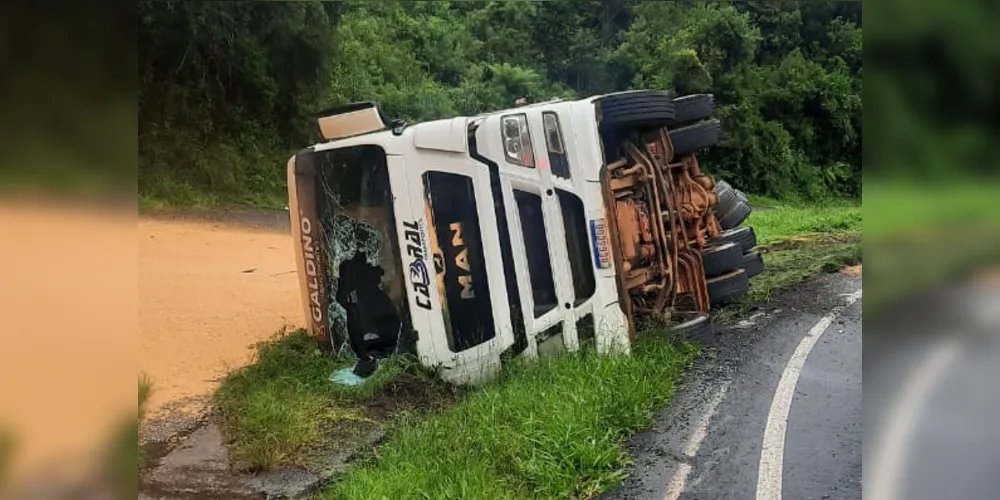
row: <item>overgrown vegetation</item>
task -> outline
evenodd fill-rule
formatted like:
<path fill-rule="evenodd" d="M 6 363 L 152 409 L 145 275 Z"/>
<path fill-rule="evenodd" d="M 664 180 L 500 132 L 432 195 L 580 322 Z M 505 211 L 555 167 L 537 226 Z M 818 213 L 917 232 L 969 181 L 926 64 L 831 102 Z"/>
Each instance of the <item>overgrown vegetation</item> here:
<path fill-rule="evenodd" d="M 766 271 L 752 279 L 750 292 L 741 307 L 767 300 L 775 291 L 800 282 L 820 272 L 831 272 L 862 262 L 861 230 L 862 226 L 861 206 L 857 204 L 838 203 L 815 206 L 785 206 L 770 210 L 753 212 L 746 224 L 753 226 L 758 236 L 758 251 L 763 253 Z"/>
<path fill-rule="evenodd" d="M 771 0 L 756 2 L 687 1 L 679 2 L 598 1 L 376 2 L 169 2 L 139 1 L 139 192 L 145 206 L 237 203 L 275 206 L 283 199 L 285 162 L 292 153 L 313 140 L 311 113 L 330 105 L 369 99 L 379 102 L 388 115 L 413 121 L 506 108 L 518 97 L 538 100 L 558 96 L 583 96 L 633 88 L 667 88 L 679 93 L 710 92 L 716 95 L 728 134 L 723 143 L 706 154 L 704 164 L 711 171 L 747 191 L 785 199 L 861 195 L 861 80 L 862 54 L 861 4 L 852 2 Z"/>
<path fill-rule="evenodd" d="M 623 446 L 633 433 L 650 425 L 654 411 L 673 396 L 679 376 L 697 352 L 693 346 L 676 346 L 650 332 L 631 356 L 600 356 L 588 348 L 577 354 L 543 358 L 536 362 L 508 362 L 498 380 L 466 397 L 460 404 L 424 418 L 404 420 L 372 460 L 354 467 L 325 494 L 323 498 L 461 498 L 465 499 L 590 498 L 620 481 L 628 459 Z"/>
<path fill-rule="evenodd" d="M 332 358 L 319 350 L 314 339 L 302 330 L 259 343 L 256 362 L 230 374 L 215 395 L 215 405 L 224 420 L 232 454 L 241 467 L 252 470 L 273 468 L 284 465 L 310 466 L 312 459 L 325 450 L 318 448 L 345 444 L 395 412 L 446 400 L 454 395 L 454 391 L 409 357 L 392 358 L 361 386 L 351 387 L 336 384 L 328 379 L 337 370 L 352 365 L 349 360 Z M 370 404 L 380 396 L 385 396 L 376 408 Z"/>
<path fill-rule="evenodd" d="M 617 483 L 628 460 L 623 447 L 630 434 L 650 424 L 652 413 L 674 394 L 676 381 L 697 352 L 695 346 L 678 346 L 650 331 L 631 356 L 598 356 L 589 348 L 577 354 L 545 358 L 537 362 L 507 362 L 497 380 L 463 395 L 408 357 L 391 358 L 368 381 L 357 387 L 341 386 L 327 379 L 334 371 L 352 364 L 320 353 L 311 337 L 300 331 L 259 344 L 256 362 L 229 375 L 215 395 L 215 405 L 222 415 L 231 451 L 241 467 L 253 470 L 290 465 L 312 466 L 319 453 L 346 446 L 362 432 L 377 426 L 391 431 L 387 442 L 357 465 L 324 496 L 335 498 L 510 498 L 587 496 Z M 454 405 L 436 412 L 410 410 L 438 409 L 454 401 Z"/>

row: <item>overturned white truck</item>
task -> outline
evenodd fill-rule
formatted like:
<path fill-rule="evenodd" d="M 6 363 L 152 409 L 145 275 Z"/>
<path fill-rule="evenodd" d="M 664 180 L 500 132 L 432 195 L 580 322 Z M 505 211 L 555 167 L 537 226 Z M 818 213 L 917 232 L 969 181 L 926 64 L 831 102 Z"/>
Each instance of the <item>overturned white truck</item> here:
<path fill-rule="evenodd" d="M 752 228 L 739 226 L 751 212 L 744 194 L 702 173 L 694 152 L 718 142 L 721 131 L 711 94 L 675 98 L 665 91 L 630 91 L 576 100 L 554 100 L 471 117 L 459 117 L 411 125 L 386 119 L 373 102 L 356 103 L 323 112 L 317 121 L 325 141 L 302 150 L 288 161 L 288 193 L 306 326 L 326 347 L 370 361 L 401 352 L 414 352 L 425 365 L 437 368 L 445 379 L 460 383 L 478 381 L 493 374 L 508 355 L 536 356 L 549 350 L 575 350 L 590 342 L 599 352 L 628 351 L 645 320 L 665 321 L 681 331 L 712 329 L 707 313 L 713 305 L 733 301 L 748 291 L 750 277 L 764 269 Z"/>

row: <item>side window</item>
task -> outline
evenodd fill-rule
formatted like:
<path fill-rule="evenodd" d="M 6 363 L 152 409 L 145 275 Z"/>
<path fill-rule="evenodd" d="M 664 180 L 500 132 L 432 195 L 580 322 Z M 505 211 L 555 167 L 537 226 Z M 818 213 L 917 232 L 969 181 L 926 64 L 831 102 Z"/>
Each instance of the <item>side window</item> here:
<path fill-rule="evenodd" d="M 535 167 L 531 140 L 526 115 L 522 114 L 510 115 L 503 116 L 501 120 L 501 130 L 506 160 L 510 163 L 524 167 L 531 168 Z"/>
<path fill-rule="evenodd" d="M 471 179 L 466 176 L 442 172 L 431 171 L 424 174 L 426 202 L 431 216 L 430 230 L 439 290 L 443 288 L 446 304 L 442 305 L 449 328 L 448 343 L 452 352 L 459 352 L 483 343 L 495 337 L 495 330 L 486 267 L 475 196 Z M 416 269 L 411 266 L 410 275 L 421 275 L 427 273 L 426 269 Z"/>
<path fill-rule="evenodd" d="M 576 305 L 579 305 L 595 294 L 596 282 L 593 263 L 590 252 L 590 240 L 588 235 L 585 215 L 582 201 L 575 195 L 565 191 L 557 190 L 561 208 L 574 288 Z"/>
<path fill-rule="evenodd" d="M 522 191 L 514 190 L 514 195 L 522 228 L 534 303 L 534 317 L 539 317 L 558 306 L 558 300 L 556 295 L 542 210 L 541 197 L 535 194 Z"/>
<path fill-rule="evenodd" d="M 551 170 L 554 176 L 568 179 L 570 176 L 570 171 L 559 120 L 557 115 L 552 112 L 545 112 L 543 115 L 543 121 L 547 152 Z"/>

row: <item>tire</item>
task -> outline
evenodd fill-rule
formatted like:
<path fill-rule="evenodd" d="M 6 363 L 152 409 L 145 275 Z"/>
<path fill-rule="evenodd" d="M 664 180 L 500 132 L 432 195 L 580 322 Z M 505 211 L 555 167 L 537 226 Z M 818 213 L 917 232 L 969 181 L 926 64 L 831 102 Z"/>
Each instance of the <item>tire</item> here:
<path fill-rule="evenodd" d="M 600 128 L 625 128 L 672 123 L 675 118 L 675 103 L 670 94 L 664 91 L 644 90 L 612 94 L 597 100 Z"/>
<path fill-rule="evenodd" d="M 720 181 L 713 190 L 718 195 L 719 200 L 713 208 L 717 215 L 725 213 L 732 209 L 739 200 L 736 191 L 724 181 Z"/>
<path fill-rule="evenodd" d="M 710 301 L 713 306 L 732 303 L 736 301 L 746 294 L 749 289 L 749 279 L 746 273 L 743 269 L 736 269 L 724 275 L 712 278 L 707 281 Z"/>
<path fill-rule="evenodd" d="M 671 334 L 682 336 L 688 339 L 694 339 L 703 338 L 714 334 L 714 326 L 708 314 L 699 314 L 692 319 L 687 320 L 670 327 Z"/>
<path fill-rule="evenodd" d="M 765 267 L 762 256 L 759 252 L 754 252 L 743 255 L 743 261 L 741 266 L 747 275 L 748 279 L 753 277 L 763 272 Z"/>
<path fill-rule="evenodd" d="M 678 124 L 686 124 L 704 119 L 712 115 L 716 109 L 713 94 L 693 94 L 674 99 L 675 109 L 675 122 Z"/>
<path fill-rule="evenodd" d="M 744 202 L 749 204 L 746 194 L 742 191 L 734 188 L 728 182 L 721 180 L 715 184 L 713 191 L 720 196 L 720 201 L 724 194 L 725 193 L 733 193 L 732 196 Z"/>
<path fill-rule="evenodd" d="M 743 253 L 739 244 L 731 242 L 721 244 L 705 248 L 702 252 L 703 264 L 706 277 L 718 276 L 739 268 L 743 262 Z"/>
<path fill-rule="evenodd" d="M 735 205 L 721 216 L 717 215 L 719 222 L 723 229 L 727 230 L 738 226 L 745 221 L 751 212 L 750 205 L 742 201 L 738 201 Z"/>
<path fill-rule="evenodd" d="M 739 244 L 743 253 L 748 252 L 757 245 L 757 238 L 754 229 L 749 226 L 741 226 L 725 231 L 718 236 L 709 241 L 714 243 L 719 242 L 733 242 Z"/>
<path fill-rule="evenodd" d="M 672 143 L 675 151 L 675 155 L 682 155 L 694 152 L 694 151 L 714 145 L 721 139 L 722 133 L 721 123 L 717 120 L 710 120 L 701 122 L 675 129 L 669 132 Z"/>

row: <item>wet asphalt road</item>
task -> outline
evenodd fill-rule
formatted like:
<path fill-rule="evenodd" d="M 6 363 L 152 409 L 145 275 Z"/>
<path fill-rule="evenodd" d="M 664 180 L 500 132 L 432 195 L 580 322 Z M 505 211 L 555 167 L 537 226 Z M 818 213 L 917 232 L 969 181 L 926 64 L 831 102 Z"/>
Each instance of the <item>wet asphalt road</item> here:
<path fill-rule="evenodd" d="M 704 339 L 707 354 L 689 373 L 675 400 L 657 416 L 653 428 L 634 437 L 629 451 L 636 461 L 625 481 L 603 497 L 609 499 L 668 499 L 701 500 L 758 498 L 759 468 L 770 416 L 772 431 L 786 421 L 771 408 L 782 374 L 810 330 L 822 331 L 801 367 L 798 379 L 786 374 L 789 401 L 784 440 L 769 438 L 767 451 L 785 445 L 765 471 L 774 471 L 774 461 L 781 465 L 780 479 L 759 488 L 775 494 L 774 482 L 782 491 L 771 498 L 832 500 L 861 499 L 862 451 L 862 300 L 849 304 L 849 295 L 861 290 L 861 278 L 838 274 L 826 275 L 777 296 L 766 307 L 750 313 L 749 319 L 720 330 L 712 339 Z M 833 311 L 828 328 L 815 325 Z"/>
<path fill-rule="evenodd" d="M 897 310 L 872 318 L 865 358 L 866 387 L 864 408 L 866 425 L 865 454 L 865 497 L 877 500 L 930 500 L 945 499 L 992 500 L 1000 497 L 1000 394 L 1000 287 L 1000 282 L 979 289 L 960 283 L 905 303 Z"/>

